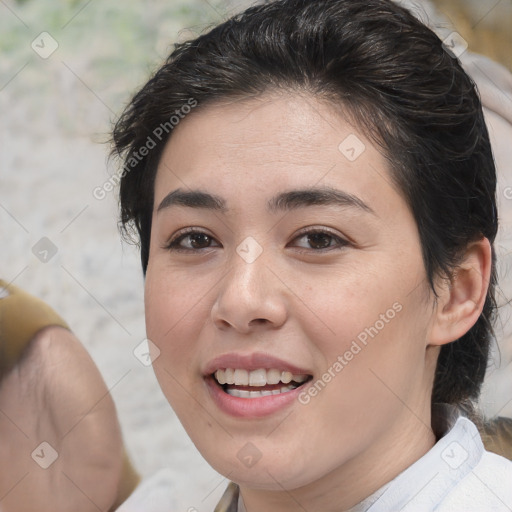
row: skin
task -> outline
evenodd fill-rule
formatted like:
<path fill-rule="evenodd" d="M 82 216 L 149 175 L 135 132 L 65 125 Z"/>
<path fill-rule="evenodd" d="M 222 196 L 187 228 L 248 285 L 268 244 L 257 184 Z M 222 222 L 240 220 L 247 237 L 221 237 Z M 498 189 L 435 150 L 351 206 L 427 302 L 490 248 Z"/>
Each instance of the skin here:
<path fill-rule="evenodd" d="M 400 192 L 392 185 L 387 160 L 367 137 L 335 108 L 312 97 L 289 92 L 274 92 L 250 99 L 210 105 L 188 116 L 176 127 L 166 147 L 157 172 L 149 260 L 145 285 L 147 335 L 161 352 L 153 365 L 162 389 L 199 451 L 215 469 L 240 485 L 246 511 L 347 510 L 385 484 L 427 452 L 436 442 L 430 426 L 430 402 L 435 366 L 440 346 L 461 336 L 475 323 L 483 307 L 490 267 L 490 248 L 486 238 L 471 245 L 454 280 L 439 280 L 437 303 L 427 284 L 416 223 Z M 377 322 L 395 303 L 402 308 L 306 406 L 295 400 L 291 406 L 262 418 L 234 418 L 219 409 L 209 395 L 202 372 L 206 364 L 218 355 L 266 353 L 306 369 L 316 381 L 346 352 L 360 333 Z M 302 206 L 290 211 L 268 212 L 267 201 L 280 192 L 322 186 L 341 190 L 362 200 L 374 213 L 352 206 L 326 205 Z M 204 191 L 225 199 L 226 211 L 175 205 L 157 210 L 163 199 L 175 189 Z M 337 147 L 353 133 L 366 145 L 363 154 L 350 162 Z M 237 245 L 250 236 L 262 247 L 261 256 L 249 264 L 237 252 Z M 250 441 L 262 456 L 256 464 L 247 468 L 236 455 Z M 189 226 L 212 238 L 181 239 L 171 250 L 167 245 Z M 323 237 L 327 249 L 299 231 L 303 228 L 328 231 L 333 237 Z"/>
<path fill-rule="evenodd" d="M 121 433 L 113 400 L 95 364 L 73 333 L 61 327 L 51 326 L 43 329 L 32 339 L 23 355 L 12 370 L 0 380 L 0 441 L 0 456 L 3 471 L 0 471 L 0 509 L 5 512 L 62 512 L 72 511 L 86 512 L 110 510 L 116 500 L 122 476 L 123 451 Z M 59 456 L 45 469 L 35 462 L 49 460 L 52 452 L 44 446 L 40 448 L 42 442 L 48 443 Z"/>

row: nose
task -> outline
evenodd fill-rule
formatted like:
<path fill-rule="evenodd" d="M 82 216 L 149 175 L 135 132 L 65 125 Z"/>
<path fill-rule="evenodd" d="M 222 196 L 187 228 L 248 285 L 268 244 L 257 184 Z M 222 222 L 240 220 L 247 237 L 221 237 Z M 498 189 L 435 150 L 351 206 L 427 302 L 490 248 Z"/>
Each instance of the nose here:
<path fill-rule="evenodd" d="M 284 284 L 278 277 L 276 271 L 269 268 L 262 257 L 250 263 L 245 261 L 235 254 L 231 263 L 230 270 L 224 277 L 219 285 L 218 294 L 212 308 L 211 314 L 214 325 L 221 330 L 233 329 L 240 333 L 246 334 L 257 330 L 278 328 L 285 323 L 287 316 L 286 288 Z"/>

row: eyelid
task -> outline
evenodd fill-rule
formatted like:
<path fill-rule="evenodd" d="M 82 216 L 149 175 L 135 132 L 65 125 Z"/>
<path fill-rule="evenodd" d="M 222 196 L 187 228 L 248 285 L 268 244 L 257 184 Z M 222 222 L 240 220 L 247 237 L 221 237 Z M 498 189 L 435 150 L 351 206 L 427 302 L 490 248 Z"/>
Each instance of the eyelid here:
<path fill-rule="evenodd" d="M 304 228 L 303 228 L 293 237 L 291 241 L 293 241 L 305 235 L 312 234 L 322 233 L 331 236 L 339 241 L 340 245 L 345 246 L 353 243 L 349 238 L 336 232 L 330 228 L 323 226 L 309 226 Z M 325 249 L 310 249 L 310 251 L 316 252 L 320 252 L 323 250 L 329 250 L 329 247 Z M 330 249 L 336 248 L 334 247 Z"/>
<path fill-rule="evenodd" d="M 196 226 L 197 227 L 190 227 L 184 228 L 175 233 L 163 246 L 163 249 L 175 251 L 180 252 L 192 252 L 203 251 L 213 248 L 209 247 L 202 249 L 194 249 L 183 247 L 178 246 L 180 245 L 174 245 L 176 244 L 188 235 L 197 234 L 204 234 L 208 236 L 218 244 L 221 248 L 223 246 L 218 242 L 214 236 L 209 233 L 207 229 Z"/>

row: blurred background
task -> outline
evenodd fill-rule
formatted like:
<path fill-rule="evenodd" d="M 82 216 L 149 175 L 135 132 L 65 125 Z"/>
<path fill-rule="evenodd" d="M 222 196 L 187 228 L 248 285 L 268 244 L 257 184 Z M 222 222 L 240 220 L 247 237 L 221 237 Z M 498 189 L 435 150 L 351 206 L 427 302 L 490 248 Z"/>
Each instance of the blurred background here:
<path fill-rule="evenodd" d="M 512 0 L 433 0 L 433 4 L 438 8 L 438 12 L 455 26 L 457 30 L 468 43 L 470 50 L 487 56 L 500 63 L 512 70 Z"/>
<path fill-rule="evenodd" d="M 193 446 L 160 391 L 152 370 L 136 357 L 145 338 L 143 307 L 143 283 L 137 249 L 121 242 L 117 228 L 117 191 L 108 192 L 100 200 L 92 194 L 117 170 L 107 159 L 110 126 L 137 87 L 142 85 L 172 49 L 172 44 L 195 36 L 252 2 L 205 0 L 69 0 L 38 2 L 31 0 L 0 0 L 0 191 L 1 277 L 46 300 L 66 319 L 96 361 L 115 400 L 129 452 L 142 475 L 149 476 L 161 468 L 169 468 L 176 486 L 174 510 L 211 510 L 225 487 L 225 479 L 210 469 Z M 417 1 L 423 19 L 447 33 L 455 30 L 468 42 L 470 51 L 484 53 L 512 70 L 512 0 L 436 0 L 432 3 Z M 512 416 L 512 344 L 506 333 L 500 331 L 501 351 L 495 351 L 481 407 L 490 415 L 497 413 Z M 512 248 L 512 195 L 508 198 L 500 244 L 502 259 L 509 262 Z M 511 298 L 508 265 L 502 265 L 502 302 Z M 512 170 L 503 166 L 503 186 L 512 185 Z M 503 313 L 502 324 L 508 324 L 508 313 Z"/>

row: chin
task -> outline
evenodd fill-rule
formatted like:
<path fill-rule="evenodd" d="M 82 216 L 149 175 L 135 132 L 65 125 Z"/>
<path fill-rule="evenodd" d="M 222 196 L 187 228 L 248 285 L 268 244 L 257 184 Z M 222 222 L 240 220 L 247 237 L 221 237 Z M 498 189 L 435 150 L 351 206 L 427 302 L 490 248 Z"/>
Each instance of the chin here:
<path fill-rule="evenodd" d="M 294 460 L 293 454 L 278 453 L 275 449 L 270 456 L 261 454 L 261 458 L 257 459 L 259 455 L 249 440 L 240 450 L 229 451 L 229 447 L 216 446 L 215 452 L 211 446 L 205 449 L 201 445 L 197 448 L 213 469 L 235 483 L 248 488 L 272 491 L 293 490 L 307 485 L 315 481 L 314 469 L 306 460 L 298 461 Z"/>

